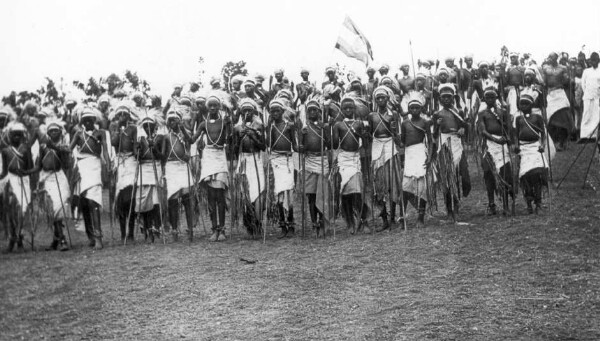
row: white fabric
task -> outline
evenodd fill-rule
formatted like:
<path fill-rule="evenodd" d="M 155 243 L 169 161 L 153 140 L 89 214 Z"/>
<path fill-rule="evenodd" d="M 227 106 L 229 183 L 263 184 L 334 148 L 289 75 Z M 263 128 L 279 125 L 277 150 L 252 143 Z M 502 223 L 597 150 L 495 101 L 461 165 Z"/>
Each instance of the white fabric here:
<path fill-rule="evenodd" d="M 43 185 L 44 189 L 51 200 L 54 217 L 55 219 L 66 218 L 65 215 L 69 210 L 70 189 L 68 179 L 63 171 L 52 172 L 50 171 L 41 171 L 39 180 Z"/>
<path fill-rule="evenodd" d="M 420 143 L 405 147 L 405 160 L 404 177 L 421 177 L 425 176 L 426 172 L 426 167 L 425 163 L 427 158 L 427 149 L 424 143 Z"/>
<path fill-rule="evenodd" d="M 167 198 L 170 199 L 176 194 L 182 191 L 182 193 L 188 193 L 190 186 L 194 183 L 191 177 L 191 173 L 188 172 L 188 165 L 186 162 L 178 160 L 171 160 L 166 162 L 165 167 L 165 174 L 167 189 Z"/>
<path fill-rule="evenodd" d="M 507 144 L 499 144 L 494 142 L 490 140 L 486 140 L 487 150 L 491 157 L 494 163 L 496 171 L 497 173 L 506 163 L 510 162 L 509 152 Z M 491 135 L 496 138 L 501 138 L 501 136 L 495 135 Z"/>
<path fill-rule="evenodd" d="M 77 166 L 79 170 L 80 180 L 76 185 L 74 191 L 74 195 L 81 197 L 85 197 L 86 199 L 91 200 L 102 206 L 102 186 L 101 171 L 102 165 L 100 157 L 91 154 L 83 153 L 78 153 L 76 158 Z"/>
<path fill-rule="evenodd" d="M 270 161 L 272 168 L 274 179 L 274 192 L 276 195 L 286 191 L 293 190 L 295 186 L 294 179 L 294 168 L 291 156 L 283 154 L 272 153 Z"/>
<path fill-rule="evenodd" d="M 248 185 L 248 193 L 250 201 L 253 202 L 259 197 L 260 193 L 264 192 L 266 188 L 266 184 L 264 171 L 263 156 L 267 154 L 256 152 L 258 153 L 241 153 L 236 173 L 246 176 Z"/>
<path fill-rule="evenodd" d="M 31 199 L 30 182 L 29 176 L 20 177 L 15 174 L 9 172 L 5 178 L 5 190 L 10 189 L 12 192 L 20 207 L 22 212 L 25 213 L 29 204 Z"/>
<path fill-rule="evenodd" d="M 581 85 L 583 92 L 583 100 L 590 99 L 596 99 L 600 98 L 600 67 L 595 69 L 591 67 L 584 70 L 581 79 Z"/>
<path fill-rule="evenodd" d="M 440 136 L 440 145 L 438 149 L 438 153 L 440 151 L 442 146 L 450 144 L 449 146 L 452 153 L 454 166 L 457 167 L 460 163 L 463 151 L 463 147 L 461 138 L 457 134 L 453 134 L 441 133 Z"/>
<path fill-rule="evenodd" d="M 117 197 L 122 189 L 133 185 L 135 180 L 135 176 L 138 170 L 138 166 L 137 161 L 133 155 L 122 154 L 118 156 L 116 187 L 115 193 Z"/>
<path fill-rule="evenodd" d="M 207 146 L 203 151 L 202 155 L 201 164 L 201 171 L 200 182 L 213 179 L 206 179 L 216 174 L 223 173 L 228 174 L 228 164 L 225 149 Z"/>
<path fill-rule="evenodd" d="M 329 168 L 328 159 L 326 155 L 321 159 L 321 156 L 311 155 L 307 155 L 305 158 L 305 171 L 307 172 L 327 175 L 329 172 Z M 321 165 L 323 166 L 323 174 L 322 172 Z M 323 165 L 320 161 L 323 160 Z"/>
<path fill-rule="evenodd" d="M 374 138 L 372 145 L 372 166 L 374 174 L 380 167 L 384 166 L 386 162 L 392 158 L 392 155 L 398 154 L 398 148 L 394 147 L 394 142 L 392 137 L 385 138 Z M 391 153 L 393 148 L 393 154 Z"/>
<path fill-rule="evenodd" d="M 354 152 L 339 150 L 337 157 L 339 172 L 341 179 L 340 193 L 342 193 L 346 184 L 347 184 L 354 175 L 361 172 L 360 155 L 358 151 Z"/>
<path fill-rule="evenodd" d="M 515 117 L 519 112 L 517 104 L 517 90 L 515 86 L 510 86 L 509 89 L 507 96 L 507 99 L 509 112 L 512 117 Z"/>
<path fill-rule="evenodd" d="M 135 194 L 135 212 L 146 212 L 152 210 L 154 205 L 159 203 L 159 200 L 156 180 L 162 178 L 162 173 L 160 163 L 145 160 L 140 164 L 140 173 L 138 179 L 138 187 Z M 153 164 L 156 165 L 156 172 L 155 174 Z"/>
<path fill-rule="evenodd" d="M 520 144 L 520 160 L 519 179 L 526 174 L 526 173 L 535 168 L 548 168 L 548 163 L 547 156 L 539 152 L 540 143 L 537 140 L 536 142 L 525 144 Z"/>
<path fill-rule="evenodd" d="M 590 99 L 583 99 L 584 107 L 581 124 L 580 131 L 580 138 L 591 138 L 595 139 L 597 135 L 597 128 L 600 123 L 600 98 L 592 98 Z"/>
<path fill-rule="evenodd" d="M 561 109 L 570 107 L 570 104 L 566 95 L 564 89 L 561 88 L 557 89 L 552 89 L 548 91 L 547 98 L 547 116 L 549 121 L 553 114 Z"/>
<path fill-rule="evenodd" d="M 403 191 L 411 193 L 422 199 L 426 199 L 427 187 L 427 182 L 425 178 L 427 169 L 426 170 L 427 149 L 424 142 L 405 147 L 405 166 L 403 174 L 403 179 L 402 183 Z"/>

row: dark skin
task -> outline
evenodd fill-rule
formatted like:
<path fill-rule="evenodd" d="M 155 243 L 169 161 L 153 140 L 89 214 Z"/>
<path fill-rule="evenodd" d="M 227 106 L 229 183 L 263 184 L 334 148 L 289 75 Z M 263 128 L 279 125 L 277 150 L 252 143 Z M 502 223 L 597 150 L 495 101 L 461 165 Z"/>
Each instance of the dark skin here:
<path fill-rule="evenodd" d="M 96 121 L 95 117 L 82 117 L 81 123 L 83 130 L 77 132 L 74 136 L 70 146 L 71 151 L 77 146 L 80 147 L 80 152 L 101 156 L 102 148 L 108 149 L 105 137 L 105 130 L 99 129 L 95 129 L 94 125 Z M 91 136 L 86 135 L 84 132 L 92 132 Z"/>
<path fill-rule="evenodd" d="M 283 110 L 277 106 L 270 109 L 271 124 L 269 126 L 269 132 L 267 135 L 267 144 L 273 152 L 283 153 L 291 155 L 292 151 L 297 151 L 297 141 L 295 137 L 295 131 L 296 133 L 295 125 L 291 122 L 285 122 L 283 119 Z"/>
<path fill-rule="evenodd" d="M 321 114 L 320 110 L 314 107 L 310 107 L 307 112 L 307 123 L 299 135 L 299 151 L 302 153 L 306 152 L 309 153 L 321 153 L 322 149 L 327 150 L 330 145 L 330 130 L 328 125 L 319 121 Z"/>
<path fill-rule="evenodd" d="M 365 144 L 365 138 L 366 130 L 362 121 L 354 120 L 356 108 L 355 104 L 352 102 L 344 102 L 342 106 L 342 112 L 345 118 L 346 118 L 352 121 L 341 121 L 334 124 L 332 134 L 333 147 L 335 150 L 339 148 L 345 151 L 353 152 L 357 152 L 360 146 L 359 142 L 361 138 Z"/>
<path fill-rule="evenodd" d="M 162 158 L 161 150 L 159 150 L 159 146 L 162 146 L 163 135 L 156 135 L 156 122 L 147 121 L 147 122 L 142 123 L 142 127 L 146 133 L 147 137 L 142 137 L 139 142 L 137 140 L 134 145 L 134 150 L 138 150 L 137 159 L 140 161 L 144 161 L 161 160 Z"/>
<path fill-rule="evenodd" d="M 169 131 L 168 136 L 162 140 L 161 154 L 165 156 L 167 161 L 181 161 L 188 162 L 190 158 L 188 150 L 192 142 L 191 138 L 184 127 L 179 117 L 173 117 L 168 117 L 167 124 Z M 179 229 L 179 211 L 178 198 L 168 200 L 169 219 L 170 223 L 175 229 Z M 187 225 L 189 226 L 193 226 L 193 222 L 192 199 L 189 192 L 181 197 L 181 201 L 185 209 Z"/>
<path fill-rule="evenodd" d="M 427 143 L 428 151 L 428 156 L 426 162 L 428 164 L 430 163 L 433 152 L 433 142 L 430 126 L 431 128 L 431 122 L 422 118 L 420 114 L 423 110 L 422 106 L 416 104 L 412 104 L 409 107 L 409 112 L 411 116 L 410 120 L 403 121 L 401 125 L 401 132 L 400 136 L 402 144 L 407 147 L 413 145 L 422 143 L 425 141 L 430 141 Z"/>
<path fill-rule="evenodd" d="M 440 97 L 440 102 L 442 105 L 442 109 L 437 112 L 433 115 L 434 129 L 434 136 L 438 139 L 441 133 L 455 133 L 459 136 L 463 137 L 466 126 L 466 122 L 460 121 L 452 112 L 456 112 L 456 108 L 453 108 L 454 94 L 443 92 Z M 464 114 L 462 111 L 458 111 L 458 115 L 464 119 Z"/>
<path fill-rule="evenodd" d="M 111 134 L 111 143 L 117 151 L 119 153 L 129 153 L 134 151 L 134 141 L 136 141 L 137 131 L 137 127 L 131 122 L 130 116 L 128 112 L 122 112 L 117 114 L 117 121 L 112 123 L 110 128 Z"/>
<path fill-rule="evenodd" d="M 489 108 L 479 114 L 478 125 L 478 130 L 481 136 L 485 137 L 487 139 L 499 144 L 505 144 L 510 142 L 512 128 L 511 116 L 506 110 L 496 109 L 496 114 L 498 118 L 492 113 L 490 108 L 495 108 L 495 104 L 498 96 L 490 92 L 485 94 L 484 99 Z M 499 137 L 495 137 L 491 135 L 501 136 Z"/>
<path fill-rule="evenodd" d="M 16 157 L 12 149 L 8 148 L 4 148 L 2 151 L 2 172 L 0 175 L 0 179 L 4 179 L 8 174 L 9 172 L 19 176 L 27 176 L 35 172 L 33 161 L 30 149 L 25 142 L 25 132 L 20 131 L 9 132 L 10 145 L 23 155 L 23 157 Z"/>
<path fill-rule="evenodd" d="M 257 151 L 264 151 L 266 148 L 263 125 L 255 121 L 254 117 L 256 113 L 252 108 L 245 108 L 241 111 L 244 118 L 244 124 L 240 126 L 234 126 L 234 132 L 235 140 L 238 141 L 240 151 L 244 153 L 253 153 Z"/>
<path fill-rule="evenodd" d="M 188 146 L 193 142 L 192 139 L 178 117 L 170 117 L 167 121 L 167 125 L 169 129 L 169 133 L 167 137 L 162 140 L 161 154 L 165 156 L 167 161 L 180 160 L 188 163 L 190 157 L 188 150 Z"/>
<path fill-rule="evenodd" d="M 397 137 L 397 122 L 399 122 L 399 118 L 397 113 L 391 111 L 392 115 L 388 115 L 388 110 L 387 108 L 388 96 L 378 95 L 375 100 L 378 109 L 377 112 L 370 113 L 367 120 L 371 131 L 371 135 L 375 138 Z M 396 138 L 396 143 L 399 147 L 400 140 Z"/>
<path fill-rule="evenodd" d="M 523 84 L 524 80 L 524 72 L 525 68 L 519 64 L 518 58 L 516 55 L 511 57 L 511 65 L 508 69 L 506 75 L 506 84 L 510 86 L 518 86 Z"/>
<path fill-rule="evenodd" d="M 62 131 L 59 129 L 52 129 L 47 132 L 47 137 L 43 139 L 43 143 L 40 150 L 40 157 L 36 166 L 39 169 L 46 171 L 60 171 L 63 166 L 68 162 L 67 158 L 70 151 L 69 146 L 60 144 L 62 137 Z"/>
<path fill-rule="evenodd" d="M 196 142 L 198 135 L 207 134 L 207 143 L 216 147 L 222 148 L 227 143 L 231 133 L 231 122 L 228 117 L 222 118 L 219 112 L 219 104 L 213 101 L 208 103 L 208 115 L 207 120 L 203 122 L 199 125 L 197 134 L 192 140 Z M 198 149 L 202 150 L 204 147 L 202 138 L 198 143 Z"/>
<path fill-rule="evenodd" d="M 520 102 L 520 107 L 523 115 L 517 117 L 516 122 L 515 135 L 518 141 L 531 142 L 540 141 L 539 152 L 544 153 L 544 146 L 546 146 L 546 135 L 544 132 L 544 122 L 542 116 L 531 114 L 532 106 L 531 102 L 522 100 Z M 520 150 L 516 142 L 515 152 L 519 154 Z"/>

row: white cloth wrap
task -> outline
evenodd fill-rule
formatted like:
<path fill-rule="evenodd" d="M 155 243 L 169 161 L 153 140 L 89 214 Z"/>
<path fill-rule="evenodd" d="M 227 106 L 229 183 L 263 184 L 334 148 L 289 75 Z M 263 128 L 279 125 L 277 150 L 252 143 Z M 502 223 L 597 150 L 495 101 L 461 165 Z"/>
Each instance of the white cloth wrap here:
<path fill-rule="evenodd" d="M 340 193 L 342 193 L 345 186 L 350 180 L 354 175 L 361 172 L 360 155 L 359 151 L 354 152 L 339 150 L 337 157 L 339 172 L 341 178 Z"/>
<path fill-rule="evenodd" d="M 565 92 L 561 87 L 557 89 L 552 89 L 548 91 L 547 98 L 547 109 L 546 109 L 548 121 L 551 119 L 552 115 L 561 109 L 571 107 Z"/>
<path fill-rule="evenodd" d="M 595 139 L 597 135 L 597 128 L 600 123 L 600 98 L 592 98 L 590 99 L 583 99 L 584 104 L 581 124 L 580 133 L 581 138 L 588 138 Z"/>
<path fill-rule="evenodd" d="M 270 159 L 271 164 L 274 178 L 274 192 L 276 195 L 283 192 L 293 190 L 295 186 L 294 179 L 294 167 L 292 159 L 292 156 L 288 156 L 284 154 L 272 153 Z"/>
<path fill-rule="evenodd" d="M 248 193 L 250 201 L 253 202 L 259 197 L 259 195 L 265 191 L 266 187 L 263 159 L 264 153 L 257 152 L 255 153 L 241 153 L 236 173 L 241 175 L 246 176 L 248 185 Z"/>
<path fill-rule="evenodd" d="M 160 164 L 152 161 L 145 160 L 140 165 L 140 169 L 141 171 L 138 180 L 138 188 L 135 197 L 136 202 L 135 205 L 135 212 L 146 212 L 152 210 L 154 205 L 159 203 L 158 191 L 157 189 L 156 178 L 161 179 L 162 175 Z M 154 172 L 154 165 L 156 165 L 156 175 Z"/>
<path fill-rule="evenodd" d="M 44 184 L 44 188 L 52 203 L 53 215 L 55 219 L 62 218 L 66 218 L 65 215 L 69 210 L 70 189 L 68 180 L 64 172 L 62 171 L 41 171 L 39 181 Z"/>
<path fill-rule="evenodd" d="M 30 202 L 31 198 L 30 181 L 29 176 L 20 177 L 10 172 L 9 171 L 5 179 L 5 190 L 10 189 L 15 198 L 23 213 L 25 213 Z"/>
<path fill-rule="evenodd" d="M 384 166 L 387 161 L 391 159 L 393 149 L 394 155 L 398 153 L 398 149 L 393 146 L 394 142 L 392 137 L 388 137 L 386 138 L 374 138 L 372 145 L 372 162 L 373 172 L 375 173 L 380 167 Z"/>
<path fill-rule="evenodd" d="M 179 160 L 171 160 L 166 162 L 165 167 L 165 174 L 167 189 L 167 198 L 170 199 L 176 194 L 181 191 L 181 193 L 185 193 L 189 192 L 189 188 L 193 181 L 191 178 L 191 173 L 188 172 L 188 165 L 186 162 Z"/>
<path fill-rule="evenodd" d="M 122 154 L 118 156 L 118 166 L 116 186 L 115 195 L 118 196 L 121 190 L 129 186 L 134 185 L 135 177 L 138 170 L 138 166 L 137 161 L 133 155 Z"/>
<path fill-rule="evenodd" d="M 412 193 L 421 199 L 426 199 L 427 191 L 427 182 L 425 178 L 427 170 L 426 167 L 427 153 L 427 149 L 424 142 L 405 147 L 405 165 L 402 184 L 404 192 Z"/>
<path fill-rule="evenodd" d="M 450 143 L 451 150 L 453 158 L 453 163 L 456 168 L 460 163 L 463 151 L 463 147 L 461 138 L 456 134 L 440 133 L 440 140 L 441 138 L 440 145 L 438 151 L 441 150 L 442 145 L 447 145 Z"/>
<path fill-rule="evenodd" d="M 405 147 L 405 160 L 404 177 L 424 177 L 426 173 L 426 169 L 427 149 L 424 143 L 420 143 Z"/>
<path fill-rule="evenodd" d="M 91 154 L 83 153 L 78 153 L 76 161 L 80 176 L 80 181 L 75 185 L 74 194 L 80 197 L 84 197 L 97 203 L 101 208 L 103 202 L 101 173 L 102 163 L 100 157 Z"/>
<path fill-rule="evenodd" d="M 206 179 L 212 176 L 217 174 L 222 173 L 228 174 L 228 164 L 226 156 L 225 148 L 218 148 L 207 146 L 203 151 L 202 155 L 201 164 L 201 172 L 200 181 L 208 181 L 213 179 Z"/>
<path fill-rule="evenodd" d="M 327 156 L 322 157 L 318 155 L 305 155 L 305 171 L 310 173 L 314 173 L 327 175 L 329 172 L 329 166 Z M 321 169 L 321 165 L 323 165 L 323 170 Z M 323 163 L 320 161 L 323 160 Z"/>
<path fill-rule="evenodd" d="M 539 153 L 540 141 L 520 145 L 520 160 L 519 179 L 523 176 L 528 172 L 533 169 L 538 168 L 548 168 L 548 162 L 546 153 Z"/>
<path fill-rule="evenodd" d="M 487 150 L 491 157 L 494 163 L 496 171 L 497 173 L 506 163 L 510 162 L 510 156 L 507 144 L 499 144 L 490 140 L 486 140 Z M 495 135 L 491 135 L 496 138 L 501 138 L 501 136 Z"/>
<path fill-rule="evenodd" d="M 515 117 L 519 112 L 517 104 L 517 90 L 515 86 L 509 86 L 508 88 L 509 90 L 507 96 L 508 107 L 511 117 Z"/>

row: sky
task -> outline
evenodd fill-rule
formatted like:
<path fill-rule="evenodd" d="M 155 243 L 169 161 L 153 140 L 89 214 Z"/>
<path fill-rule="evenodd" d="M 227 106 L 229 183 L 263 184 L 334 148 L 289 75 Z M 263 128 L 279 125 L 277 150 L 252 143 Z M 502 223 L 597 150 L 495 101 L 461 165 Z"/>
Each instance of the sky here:
<path fill-rule="evenodd" d="M 3 3 L 0 25 L 0 95 L 4 96 L 12 90 L 33 90 L 44 85 L 46 75 L 60 84 L 61 76 L 66 84 L 74 80 L 86 81 L 90 77 L 105 77 L 111 73 L 123 74 L 128 68 L 150 82 L 155 92 L 167 97 L 173 84 L 197 80 L 200 67 L 198 57 L 204 57 L 205 83 L 228 61 L 245 60 L 250 74 L 261 73 L 267 76 L 280 66 L 292 81 L 298 81 L 301 66 L 309 69 L 313 80 L 319 82 L 323 79 L 325 67 L 338 61 L 360 75 L 364 74 L 365 66 L 333 49 L 345 16 L 349 16 L 371 43 L 376 65 L 388 62 L 396 74 L 399 63 L 411 63 L 409 41 L 412 45 L 415 64 L 419 58 L 443 59 L 449 55 L 458 58 L 467 53 L 473 53 L 475 61 L 496 59 L 503 44 L 512 51 L 532 53 L 535 59 L 542 60 L 550 51 L 565 51 L 575 55 L 585 44 L 588 52 L 600 50 L 600 1 L 591 0 L 553 1 L 540 2 L 519 0 L 489 1 L 476 0 L 450 1 L 307 0 L 251 1 L 228 0 L 224 1 L 170 0 L 152 1 L 106 0 L 86 1 L 64 0 L 20 0 Z"/>

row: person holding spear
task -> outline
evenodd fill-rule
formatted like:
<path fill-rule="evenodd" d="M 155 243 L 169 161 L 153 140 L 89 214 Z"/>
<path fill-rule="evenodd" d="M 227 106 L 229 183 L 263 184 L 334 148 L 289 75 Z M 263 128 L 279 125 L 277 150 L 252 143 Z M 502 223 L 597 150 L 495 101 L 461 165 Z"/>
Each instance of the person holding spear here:
<path fill-rule="evenodd" d="M 117 162 L 116 171 L 114 175 L 116 179 L 115 190 L 115 212 L 119 220 L 121 236 L 121 241 L 124 243 L 134 241 L 134 233 L 135 219 L 131 218 L 132 212 L 131 207 L 133 203 L 132 195 L 136 184 L 136 178 L 138 166 L 134 153 L 134 146 L 137 136 L 137 128 L 135 121 L 137 118 L 130 104 L 124 102 L 117 107 L 111 114 L 109 118 L 112 122 L 110 126 L 112 144 L 117 152 Z"/>
<path fill-rule="evenodd" d="M 375 199 L 375 203 L 381 207 L 381 211 L 380 215 L 383 221 L 383 226 L 377 230 L 382 231 L 391 227 L 391 223 L 395 222 L 396 205 L 400 202 L 401 196 L 401 185 L 402 181 L 400 168 L 401 164 L 400 154 L 398 150 L 400 147 L 398 135 L 398 129 L 401 119 L 397 112 L 391 110 L 387 104 L 392 94 L 388 87 L 380 86 L 373 93 L 377 107 L 377 111 L 370 113 L 367 118 L 370 133 L 372 140 L 371 151 L 372 158 L 371 165 L 373 177 L 373 188 Z M 389 214 L 387 207 L 389 202 Z M 390 219 L 388 222 L 388 215 Z"/>
<path fill-rule="evenodd" d="M 545 149 L 547 136 L 543 116 L 532 112 L 532 106 L 535 100 L 535 94 L 530 90 L 521 91 L 519 105 L 520 109 L 519 116 L 516 117 L 515 128 L 515 152 L 520 155 L 520 162 L 519 175 L 520 183 L 527 205 L 528 214 L 534 213 L 533 203 L 535 206 L 536 215 L 541 210 L 542 198 L 542 188 L 548 186 L 548 171 L 549 165 L 548 154 L 545 153 Z"/>
<path fill-rule="evenodd" d="M 47 122 L 47 129 L 46 136 L 41 138 L 40 153 L 36 167 L 36 171 L 42 170 L 39 178 L 40 186 L 50 199 L 51 207 L 49 214 L 52 218 L 53 232 L 53 241 L 46 250 L 57 250 L 60 244 L 60 251 L 65 251 L 69 250 L 65 237 L 64 228 L 70 206 L 71 193 L 69 183 L 65 171 L 71 163 L 71 151 L 67 142 L 68 138 L 64 128 L 65 122 L 61 120 L 51 120 Z M 67 226 L 67 234 L 69 234 L 69 245 L 70 243 L 70 233 Z"/>
<path fill-rule="evenodd" d="M 197 132 L 200 136 L 197 146 L 199 152 L 202 156 L 201 161 L 201 174 L 199 180 L 201 185 L 205 186 L 209 213 L 212 224 L 212 233 L 209 239 L 211 242 L 222 241 L 226 240 L 225 227 L 225 213 L 228 209 L 228 190 L 230 185 L 229 176 L 229 166 L 226 155 L 226 148 L 231 142 L 231 117 L 221 113 L 222 105 L 221 99 L 215 95 L 209 95 L 207 98 L 208 115 L 207 120 L 201 123 Z"/>
<path fill-rule="evenodd" d="M 409 201 L 418 211 L 417 227 L 425 227 L 424 220 L 427 202 L 434 198 L 428 198 L 428 187 L 433 181 L 433 179 L 426 179 L 432 158 L 433 154 L 433 143 L 431 131 L 431 121 L 424 119 L 421 114 L 423 113 L 425 99 L 419 92 L 411 92 L 408 101 L 408 106 L 410 119 L 404 120 L 401 125 L 401 132 L 400 136 L 401 142 L 405 147 L 405 165 L 402 184 L 403 193 L 402 204 L 404 213 Z"/>
<path fill-rule="evenodd" d="M 244 224 L 249 234 L 254 237 L 259 235 L 265 232 L 265 226 L 262 218 L 263 212 L 266 208 L 265 201 L 265 194 L 268 183 L 265 179 L 263 153 L 266 148 L 265 142 L 264 129 L 258 104 L 249 98 L 243 98 L 240 103 L 240 109 L 242 112 L 242 124 L 235 126 L 233 130 L 233 140 L 237 144 L 233 146 L 236 151 L 239 151 L 239 161 L 236 172 L 237 180 L 235 183 L 241 184 L 239 199 L 236 205 L 240 206 L 243 213 L 243 218 Z"/>
<path fill-rule="evenodd" d="M 322 113 L 322 106 L 317 100 L 309 100 L 307 103 L 307 120 L 306 124 L 302 129 L 299 135 L 299 152 L 303 155 L 305 167 L 305 174 L 303 190 L 307 198 L 312 225 L 317 237 L 324 232 L 325 227 L 325 223 L 329 223 L 330 219 L 329 214 L 329 198 L 331 187 L 328 180 L 329 176 L 329 164 L 326 158 L 330 143 L 330 130 L 328 124 L 321 121 Z"/>
<path fill-rule="evenodd" d="M 3 253 L 10 253 L 16 244 L 19 252 L 24 251 L 22 230 L 24 217 L 30 202 L 31 194 L 29 176 L 34 169 L 31 150 L 26 140 L 26 128 L 21 122 L 13 122 L 5 128 L 8 132 L 8 137 L 10 145 L 3 148 L 1 152 L 2 162 L 2 169 L 0 175 L 0 181 L 5 180 L 3 195 L 3 201 L 8 209 L 7 215 L 8 225 L 9 244 Z"/>
<path fill-rule="evenodd" d="M 190 159 L 190 146 L 193 142 L 192 138 L 185 127 L 182 119 L 182 115 L 178 105 L 174 105 L 167 113 L 167 123 L 168 133 L 162 141 L 161 154 L 166 158 L 165 167 L 165 174 L 168 174 L 167 183 L 167 196 L 168 214 L 173 238 L 177 241 L 179 234 L 179 213 L 180 205 L 184 206 L 187 225 L 187 230 L 188 238 L 191 242 L 193 238 L 194 216 L 193 208 L 195 207 L 193 193 L 194 187 L 194 183 L 191 179 L 191 170 L 189 165 Z"/>

